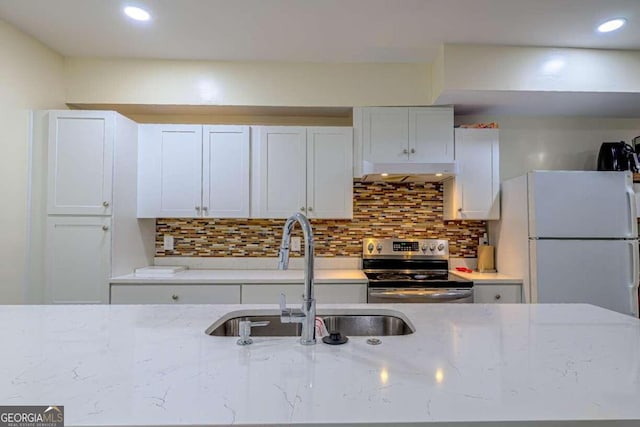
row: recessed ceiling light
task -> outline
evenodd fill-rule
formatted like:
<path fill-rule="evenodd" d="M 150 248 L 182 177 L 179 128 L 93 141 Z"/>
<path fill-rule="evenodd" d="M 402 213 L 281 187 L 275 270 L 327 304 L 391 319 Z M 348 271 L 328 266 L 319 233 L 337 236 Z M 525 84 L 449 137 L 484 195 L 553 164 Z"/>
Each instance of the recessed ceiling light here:
<path fill-rule="evenodd" d="M 129 17 L 135 20 L 140 21 L 146 21 L 150 20 L 151 17 L 149 13 L 145 10 L 141 8 L 132 6 L 128 6 L 124 8 L 124 13 Z"/>
<path fill-rule="evenodd" d="M 597 30 L 602 33 L 611 32 L 619 29 L 625 25 L 626 21 L 626 19 L 622 18 L 616 18 L 618 19 L 613 19 L 605 22 L 598 26 Z"/>
<path fill-rule="evenodd" d="M 381 173 L 382 178 L 383 177 L 386 177 L 390 174 L 386 173 Z"/>

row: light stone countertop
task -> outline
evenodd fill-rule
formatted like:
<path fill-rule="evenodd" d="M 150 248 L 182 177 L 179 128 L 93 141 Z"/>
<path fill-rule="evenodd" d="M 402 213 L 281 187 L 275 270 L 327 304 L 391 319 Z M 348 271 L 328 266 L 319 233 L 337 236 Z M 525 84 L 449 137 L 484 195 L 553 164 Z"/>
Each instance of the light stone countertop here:
<path fill-rule="evenodd" d="M 380 309 L 401 311 L 416 328 L 414 335 L 383 337 L 381 346 L 367 345 L 365 337 L 353 337 L 343 346 L 301 346 L 296 337 L 256 338 L 251 346 L 239 347 L 234 337 L 210 337 L 203 331 L 217 319 L 232 310 L 261 309 L 269 306 L 214 305 L 74 306 L 0 306 L 0 342 L 4 343 L 0 371 L 0 401 L 4 405 L 37 404 L 65 405 L 66 426 L 197 426 L 269 424 L 284 425 L 352 424 L 458 426 L 458 422 L 496 426 L 558 426 L 554 421 L 579 421 L 565 425 L 576 426 L 587 420 L 598 420 L 588 426 L 640 426 L 640 320 L 590 305 L 385 304 L 377 305 L 319 306 L 318 312 Z"/>
<path fill-rule="evenodd" d="M 291 269 L 287 270 L 264 269 L 256 270 L 238 270 L 208 269 L 206 270 L 186 270 L 169 277 L 142 277 L 131 274 L 112 278 L 109 283 L 116 284 L 155 284 L 159 283 L 186 284 L 192 283 L 207 284 L 265 283 L 303 283 L 304 271 Z M 350 269 L 352 270 L 316 269 L 314 282 L 322 284 L 367 284 L 367 279 L 362 270 Z"/>
<path fill-rule="evenodd" d="M 512 276 L 500 273 L 480 273 L 475 271 L 471 273 L 466 273 L 455 270 L 450 270 L 450 273 L 467 280 L 472 280 L 476 284 L 481 285 L 485 283 L 495 284 L 518 284 L 522 285 L 523 281 L 522 278 L 519 278 Z"/>

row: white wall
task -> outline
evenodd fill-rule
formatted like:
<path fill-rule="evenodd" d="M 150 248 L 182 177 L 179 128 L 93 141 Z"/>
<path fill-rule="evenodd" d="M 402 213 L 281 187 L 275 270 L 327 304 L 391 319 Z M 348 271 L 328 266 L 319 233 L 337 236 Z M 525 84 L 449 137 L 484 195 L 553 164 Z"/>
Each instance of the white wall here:
<path fill-rule="evenodd" d="M 378 105 L 428 105 L 431 101 L 431 64 L 343 64 L 187 61 L 122 59 L 67 58 L 65 62 L 66 96 L 67 103 L 102 104 L 251 105 L 260 106 L 355 106 Z"/>
<path fill-rule="evenodd" d="M 609 141 L 625 141 L 630 144 L 632 138 L 640 135 L 640 120 L 634 119 L 547 117 L 473 116 L 457 116 L 455 120 L 456 124 L 466 124 L 486 122 L 498 122 L 500 129 L 500 170 L 501 180 L 509 179 L 535 169 L 576 170 L 595 170 L 598 151 L 602 142 Z"/>
<path fill-rule="evenodd" d="M 26 271 L 27 229 L 28 162 L 29 156 L 29 115 L 31 109 L 42 108 L 64 108 L 63 69 L 63 58 L 35 40 L 20 32 L 0 19 L 0 121 L 2 154 L 0 158 L 0 198 L 2 205 L 0 212 L 0 234 L 2 241 L 0 248 L 0 303 L 21 303 L 25 301 L 25 288 L 24 284 Z"/>

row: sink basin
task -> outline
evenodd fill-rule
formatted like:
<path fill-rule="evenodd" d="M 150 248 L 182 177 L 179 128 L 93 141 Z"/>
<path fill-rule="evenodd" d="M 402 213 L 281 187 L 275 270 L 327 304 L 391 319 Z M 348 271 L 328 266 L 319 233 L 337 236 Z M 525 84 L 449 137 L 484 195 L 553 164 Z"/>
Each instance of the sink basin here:
<path fill-rule="evenodd" d="M 370 310 L 352 311 L 346 312 L 320 312 L 317 316 L 323 319 L 329 331 L 336 330 L 347 336 L 388 336 L 413 334 L 415 329 L 402 313 L 390 310 L 384 310 L 384 313 L 377 313 Z M 258 337 L 276 337 L 299 336 L 301 332 L 301 324 L 291 323 L 281 323 L 279 315 L 271 311 L 243 311 L 229 313 L 207 328 L 206 334 L 214 336 L 239 336 L 239 323 L 244 320 L 255 321 L 270 321 L 269 325 L 261 327 L 254 327 L 251 331 L 251 336 Z"/>

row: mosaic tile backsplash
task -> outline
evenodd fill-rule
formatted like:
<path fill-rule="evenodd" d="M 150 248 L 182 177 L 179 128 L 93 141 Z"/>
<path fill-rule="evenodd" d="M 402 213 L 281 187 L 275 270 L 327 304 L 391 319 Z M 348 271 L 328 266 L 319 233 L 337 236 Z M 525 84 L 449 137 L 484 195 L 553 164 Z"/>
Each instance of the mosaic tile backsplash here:
<path fill-rule="evenodd" d="M 437 238 L 449 240 L 451 257 L 476 257 L 478 240 L 486 231 L 486 223 L 482 221 L 443 221 L 443 198 L 442 185 L 435 183 L 366 183 L 354 182 L 354 211 L 352 220 L 311 220 L 315 239 L 315 252 L 317 256 L 361 256 L 363 237 L 384 238 L 388 237 L 407 238 Z M 156 256 L 215 257 L 277 257 L 284 219 L 166 219 L 158 218 L 156 222 Z M 163 250 L 163 234 L 171 234 L 174 238 L 174 251 Z M 303 235 L 297 226 L 293 235 Z"/>

